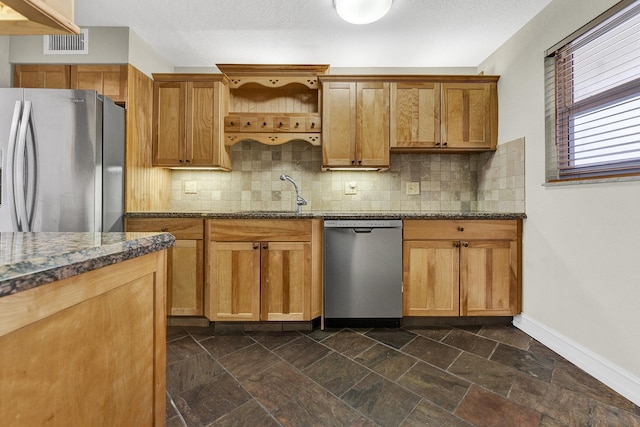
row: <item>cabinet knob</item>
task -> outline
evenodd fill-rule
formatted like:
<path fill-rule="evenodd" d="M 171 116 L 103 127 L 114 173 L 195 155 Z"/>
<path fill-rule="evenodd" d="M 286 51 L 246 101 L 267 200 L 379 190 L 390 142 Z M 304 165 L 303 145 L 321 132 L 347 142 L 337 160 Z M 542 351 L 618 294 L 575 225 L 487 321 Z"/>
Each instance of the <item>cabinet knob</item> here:
<path fill-rule="evenodd" d="M 231 121 L 230 124 L 230 126 L 234 126 L 235 125 L 234 121 Z"/>
<path fill-rule="evenodd" d="M 264 127 L 268 124 L 266 122 L 263 122 L 262 126 Z"/>
<path fill-rule="evenodd" d="M 191 162 L 188 158 L 186 161 L 187 164 L 191 163 Z"/>
<path fill-rule="evenodd" d="M 464 231 L 464 227 L 458 227 L 458 231 L 463 232 Z"/>
<path fill-rule="evenodd" d="M 465 248 L 469 246 L 469 243 L 468 242 L 464 242 L 463 245 Z"/>
<path fill-rule="evenodd" d="M 161 230 L 163 232 L 167 232 L 168 230 L 168 228 L 166 227 L 162 227 Z"/>
<path fill-rule="evenodd" d="M 355 160 L 351 160 L 351 164 L 355 164 Z"/>
<path fill-rule="evenodd" d="M 312 122 L 311 124 L 311 128 L 315 128 L 315 122 Z"/>
<path fill-rule="evenodd" d="M 281 127 L 283 126 L 283 123 L 281 122 L 279 122 L 278 126 Z"/>
<path fill-rule="evenodd" d="M 297 121 L 295 124 L 296 129 L 298 126 L 299 128 L 299 124 Z"/>
<path fill-rule="evenodd" d="M 268 249 L 268 243 L 264 242 L 266 243 L 262 243 L 262 249 L 266 249 L 264 250 Z"/>
<path fill-rule="evenodd" d="M 436 142 L 435 146 L 438 147 L 442 146 L 441 145 L 441 143 L 440 142 Z"/>
<path fill-rule="evenodd" d="M 251 125 L 251 122 L 249 121 L 247 121 L 246 125 L 249 126 Z"/>
<path fill-rule="evenodd" d="M 442 145 L 446 147 L 447 146 L 447 142 L 444 142 Z"/>
<path fill-rule="evenodd" d="M 179 163 L 183 163 L 183 160 L 181 159 L 179 159 Z"/>
<path fill-rule="evenodd" d="M 460 246 L 460 242 L 455 242 L 454 245 L 454 247 L 459 248 Z"/>
<path fill-rule="evenodd" d="M 255 242 L 254 244 L 253 242 L 253 248 L 254 250 L 259 249 L 259 243 Z"/>

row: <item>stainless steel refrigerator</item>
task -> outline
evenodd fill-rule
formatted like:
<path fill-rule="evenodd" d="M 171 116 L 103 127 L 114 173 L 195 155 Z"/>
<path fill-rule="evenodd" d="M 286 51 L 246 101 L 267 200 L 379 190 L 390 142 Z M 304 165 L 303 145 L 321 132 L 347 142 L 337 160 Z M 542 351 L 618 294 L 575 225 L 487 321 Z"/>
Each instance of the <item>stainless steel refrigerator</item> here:
<path fill-rule="evenodd" d="M 0 88 L 0 232 L 15 231 L 122 231 L 124 204 L 124 156 L 125 124 L 124 109 L 94 91 L 57 89 L 24 89 Z"/>

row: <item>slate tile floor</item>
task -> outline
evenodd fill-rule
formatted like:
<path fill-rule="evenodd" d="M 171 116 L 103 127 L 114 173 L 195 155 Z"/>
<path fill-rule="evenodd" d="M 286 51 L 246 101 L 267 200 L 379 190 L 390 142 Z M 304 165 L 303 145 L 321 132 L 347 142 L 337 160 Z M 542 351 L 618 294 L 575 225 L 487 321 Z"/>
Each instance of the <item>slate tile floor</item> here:
<path fill-rule="evenodd" d="M 267 332 L 215 331 L 214 327 L 167 327 L 167 426 L 519 426 L 640 426 L 640 408 L 636 406 L 561 357 L 512 326 L 492 326 L 407 328 L 403 329 L 341 329 L 305 332 Z"/>

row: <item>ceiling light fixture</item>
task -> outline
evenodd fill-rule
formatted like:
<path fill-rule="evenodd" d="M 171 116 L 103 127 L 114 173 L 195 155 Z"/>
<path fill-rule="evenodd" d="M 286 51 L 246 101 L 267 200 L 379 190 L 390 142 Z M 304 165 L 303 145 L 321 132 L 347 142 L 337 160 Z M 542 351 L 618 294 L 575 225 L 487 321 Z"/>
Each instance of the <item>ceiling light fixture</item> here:
<path fill-rule="evenodd" d="M 335 5 L 338 15 L 347 22 L 354 24 L 368 24 L 376 21 L 382 18 L 390 9 L 392 4 L 392 0 L 334 0 Z"/>

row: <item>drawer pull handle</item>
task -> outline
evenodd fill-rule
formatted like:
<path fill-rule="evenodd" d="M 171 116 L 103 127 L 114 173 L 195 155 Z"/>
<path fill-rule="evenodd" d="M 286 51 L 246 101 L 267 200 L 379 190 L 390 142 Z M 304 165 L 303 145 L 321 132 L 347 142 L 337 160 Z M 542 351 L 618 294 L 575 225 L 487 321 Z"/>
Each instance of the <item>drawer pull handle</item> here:
<path fill-rule="evenodd" d="M 458 227 L 458 231 L 463 232 L 464 231 L 464 227 Z"/>

